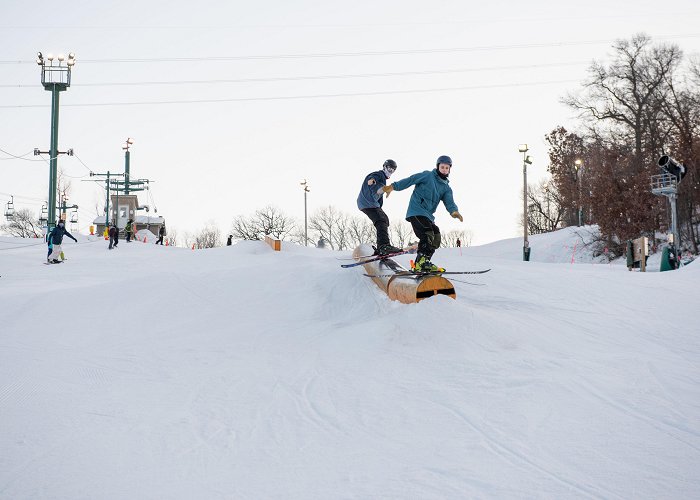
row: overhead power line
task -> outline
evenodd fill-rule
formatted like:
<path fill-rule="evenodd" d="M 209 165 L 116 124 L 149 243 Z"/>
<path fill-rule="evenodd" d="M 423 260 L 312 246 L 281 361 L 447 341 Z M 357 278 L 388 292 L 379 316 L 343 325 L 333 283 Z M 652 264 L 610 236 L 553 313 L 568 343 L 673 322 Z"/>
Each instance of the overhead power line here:
<path fill-rule="evenodd" d="M 353 93 L 321 94 L 290 96 L 258 97 L 240 98 L 206 99 L 184 100 L 155 101 L 92 103 L 85 103 L 65 104 L 62 106 L 71 107 L 121 106 L 142 105 L 185 104 L 211 103 L 266 101 L 295 100 L 306 99 L 351 97 L 385 95 L 446 92 L 487 89 L 519 87 L 566 83 L 576 83 L 580 80 L 570 80 L 564 80 L 520 83 L 484 85 L 456 87 L 386 91 L 363 92 Z M 19 108 L 42 108 L 50 106 L 43 104 L 35 104 L 33 105 L 0 105 L 0 109 Z"/>
<path fill-rule="evenodd" d="M 81 59 L 79 64 L 144 63 L 171 62 L 213 62 L 247 60 L 291 59 L 310 58 L 353 57 L 399 55 L 430 54 L 441 53 L 487 51 L 557 47 L 564 47 L 584 45 L 607 44 L 612 43 L 616 39 L 598 39 L 596 40 L 570 41 L 561 41 L 551 42 L 460 47 L 421 49 L 410 49 L 375 51 L 319 53 L 301 53 L 262 55 L 219 56 L 185 57 L 157 58 Z M 700 33 L 690 33 L 658 36 L 652 37 L 657 40 L 664 40 L 700 37 Z M 0 61 L 0 64 L 36 64 L 35 60 L 21 60 L 10 61 Z"/>
<path fill-rule="evenodd" d="M 443 74 L 451 74 L 486 71 L 517 70 L 556 67 L 577 66 L 591 63 L 587 60 L 583 61 L 537 64 L 480 67 L 445 70 L 433 70 L 373 73 L 300 76 L 255 78 L 221 79 L 197 80 L 163 81 L 125 82 L 115 82 L 72 84 L 72 87 L 135 86 L 164 85 L 216 84 L 227 83 L 258 83 L 284 81 L 298 81 L 365 78 Z M 13 88 L 17 87 L 35 89 L 38 84 L 0 84 L 0 88 Z"/>

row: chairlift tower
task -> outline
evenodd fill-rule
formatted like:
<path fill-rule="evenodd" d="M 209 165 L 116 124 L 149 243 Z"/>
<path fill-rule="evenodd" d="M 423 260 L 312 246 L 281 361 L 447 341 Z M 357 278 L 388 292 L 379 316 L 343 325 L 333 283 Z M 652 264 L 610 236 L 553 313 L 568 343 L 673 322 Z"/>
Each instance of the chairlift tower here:
<path fill-rule="evenodd" d="M 52 93 L 51 118 L 51 139 L 50 148 L 48 152 L 50 169 L 49 176 L 48 217 L 48 229 L 54 227 L 56 222 L 56 197 L 57 175 L 57 159 L 59 154 L 58 147 L 59 92 L 65 91 L 71 86 L 71 71 L 76 61 L 74 53 L 70 53 L 67 58 L 62 54 L 57 55 L 54 65 L 54 55 L 48 54 L 45 59 L 43 54 L 39 51 L 36 62 L 42 68 L 41 81 L 44 89 Z M 35 156 L 42 153 L 35 148 Z M 72 155 L 72 150 L 69 150 L 68 154 Z"/>

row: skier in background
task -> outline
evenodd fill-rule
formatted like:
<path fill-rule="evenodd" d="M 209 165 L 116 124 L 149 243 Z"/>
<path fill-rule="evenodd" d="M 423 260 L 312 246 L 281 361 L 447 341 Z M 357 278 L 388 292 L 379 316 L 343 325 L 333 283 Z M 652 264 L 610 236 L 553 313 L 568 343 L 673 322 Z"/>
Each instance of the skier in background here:
<path fill-rule="evenodd" d="M 111 223 L 110 222 L 109 235 L 109 248 L 110 250 L 117 247 L 118 243 L 119 230 L 118 229 L 115 224 Z"/>
<path fill-rule="evenodd" d="M 233 245 L 232 244 L 232 240 L 233 236 L 231 235 L 229 235 L 227 239 L 226 245 L 229 246 Z"/>
<path fill-rule="evenodd" d="M 159 237 L 155 244 L 158 244 L 163 245 L 163 239 L 166 233 L 165 225 L 163 223 L 159 229 Z"/>
<path fill-rule="evenodd" d="M 125 227 L 126 238 L 126 242 L 130 242 L 133 235 L 133 219 L 128 219 L 127 223 Z"/>
<path fill-rule="evenodd" d="M 438 157 L 435 170 L 421 172 L 383 187 L 382 191 L 388 195 L 394 190 L 400 191 L 412 186 L 416 186 L 411 196 L 406 216 L 406 220 L 411 224 L 416 235 L 419 239 L 418 250 L 414 264 L 413 270 L 420 272 L 436 272 L 445 270 L 435 265 L 430 261 L 436 249 L 440 247 L 441 239 L 440 229 L 434 223 L 434 214 L 441 200 L 451 216 L 463 222 L 463 218 L 459 212 L 458 208 L 453 199 L 453 192 L 449 185 L 448 177 L 452 166 L 452 159 L 445 155 Z"/>
<path fill-rule="evenodd" d="M 395 161 L 391 159 L 387 159 L 383 164 L 382 170 L 372 172 L 365 177 L 359 194 L 357 200 L 357 205 L 360 210 L 367 215 L 374 225 L 377 235 L 377 240 L 375 250 L 375 254 L 384 255 L 401 251 L 401 249 L 391 245 L 388 231 L 390 222 L 388 217 L 382 208 L 383 202 L 383 195 L 382 190 L 385 186 L 387 181 L 396 169 L 397 165 Z"/>

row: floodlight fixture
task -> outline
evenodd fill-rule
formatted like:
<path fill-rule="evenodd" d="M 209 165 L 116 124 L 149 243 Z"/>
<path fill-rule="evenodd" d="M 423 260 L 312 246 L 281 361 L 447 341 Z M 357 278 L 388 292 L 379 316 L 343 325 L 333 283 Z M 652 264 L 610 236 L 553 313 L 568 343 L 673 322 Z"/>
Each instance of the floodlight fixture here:
<path fill-rule="evenodd" d="M 518 151 L 524 153 L 528 151 L 529 149 L 527 144 L 519 144 Z"/>

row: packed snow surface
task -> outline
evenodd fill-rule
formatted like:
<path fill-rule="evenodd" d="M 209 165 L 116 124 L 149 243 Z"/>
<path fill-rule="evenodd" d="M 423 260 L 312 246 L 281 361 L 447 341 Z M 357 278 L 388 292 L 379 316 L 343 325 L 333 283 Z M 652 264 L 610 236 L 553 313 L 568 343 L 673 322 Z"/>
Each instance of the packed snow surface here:
<path fill-rule="evenodd" d="M 700 265 L 697 261 L 675 272 L 628 272 L 624 265 L 600 264 L 582 254 L 576 229 L 532 237 L 532 262 L 522 262 L 522 241 L 514 239 L 474 248 L 440 249 L 433 260 L 451 270 L 493 269 L 485 275 L 458 277 L 456 301 L 440 295 L 409 306 L 390 301 L 359 268 L 341 269 L 338 265 L 351 254 L 284 244 L 280 253 L 259 242 L 244 242 L 228 247 L 195 251 L 122 240 L 111 252 L 104 240 L 85 237 L 65 242 L 66 263 L 45 266 L 46 246 L 42 241 L 0 238 L 0 499 L 279 498 L 289 499 L 370 498 L 432 499 L 463 498 L 700 498 Z M 395 258 L 406 266 L 410 256 Z"/>

